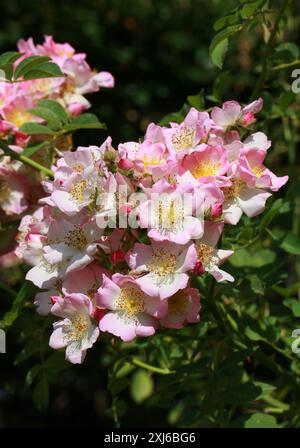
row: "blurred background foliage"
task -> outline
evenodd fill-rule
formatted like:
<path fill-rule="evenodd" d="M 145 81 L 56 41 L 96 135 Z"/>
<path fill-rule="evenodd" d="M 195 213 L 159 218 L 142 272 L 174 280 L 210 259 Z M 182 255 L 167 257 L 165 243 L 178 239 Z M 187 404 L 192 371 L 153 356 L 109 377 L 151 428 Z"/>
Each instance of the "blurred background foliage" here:
<path fill-rule="evenodd" d="M 185 107 L 171 119 L 180 119 L 188 107 L 209 108 L 221 100 L 234 99 L 247 103 L 255 90 L 265 99 L 265 107 L 254 130 L 262 130 L 273 140 L 273 147 L 268 157 L 268 165 L 279 174 L 290 174 L 290 184 L 271 200 L 264 215 L 250 221 L 245 217 L 238 228 L 232 226 L 222 243 L 237 250 L 227 267 L 238 279 L 234 286 L 214 285 L 209 278 L 195 278 L 194 283 L 203 292 L 201 323 L 179 331 L 165 331 L 148 339 L 125 345 L 102 334 L 102 341 L 89 353 L 83 366 L 68 366 L 61 352 L 54 353 L 46 347 L 51 320 L 36 316 L 26 291 L 17 298 L 25 307 L 13 309 L 10 318 L 14 323 L 8 333 L 8 353 L 0 356 L 0 426 L 185 426 L 300 427 L 300 357 L 291 351 L 292 331 L 300 325 L 300 239 L 300 167 L 299 152 L 300 128 L 300 95 L 291 91 L 292 69 L 299 67 L 299 36 L 300 6 L 298 1 L 228 0 L 112 0 L 59 1 L 1 0 L 0 51 L 12 50 L 19 38 L 33 36 L 36 42 L 41 41 L 44 34 L 52 34 L 57 42 L 69 41 L 78 51 L 87 52 L 91 67 L 112 72 L 116 79 L 116 88 L 91 96 L 94 111 L 106 124 L 115 144 L 142 136 L 149 122 L 162 120 L 165 115 Z M 22 284 L 20 267 L 0 274 L 7 291 L 1 295 L 1 311 L 7 311 L 15 294 Z M 212 63 L 208 48 L 218 32 L 229 38 L 229 48 L 221 71 Z M 101 143 L 106 134 L 102 131 L 85 131 L 76 137 L 76 142 L 84 145 Z M 279 9 L 284 7 L 270 51 L 266 52 L 266 42 L 270 39 Z M 266 74 L 261 76 L 266 55 Z"/>

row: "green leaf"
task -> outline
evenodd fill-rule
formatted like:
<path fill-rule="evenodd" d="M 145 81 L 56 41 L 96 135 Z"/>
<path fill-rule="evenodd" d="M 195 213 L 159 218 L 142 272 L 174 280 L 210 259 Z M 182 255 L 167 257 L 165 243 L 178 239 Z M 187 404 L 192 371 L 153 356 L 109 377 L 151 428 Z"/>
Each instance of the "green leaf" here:
<path fill-rule="evenodd" d="M 261 413 L 256 413 L 254 414 L 253 414 L 245 421 L 244 426 L 246 428 L 278 428 L 280 427 L 277 422 L 275 417 L 274 416 Z"/>
<path fill-rule="evenodd" d="M 246 19 L 250 17 L 259 7 L 261 8 L 266 2 L 266 0 L 255 0 L 257 1 L 252 1 L 247 3 L 242 7 L 241 11 L 241 15 L 243 19 Z"/>
<path fill-rule="evenodd" d="M 40 381 L 37 384 L 34 389 L 33 394 L 33 399 L 36 406 L 38 410 L 44 411 L 48 408 L 49 402 L 49 387 L 47 379 L 45 375 L 43 374 Z"/>
<path fill-rule="evenodd" d="M 220 18 L 214 23 L 214 29 L 215 31 L 219 31 L 224 28 L 229 26 L 232 25 L 239 23 L 239 17 L 237 13 L 236 12 Z"/>
<path fill-rule="evenodd" d="M 23 53 L 11 51 L 7 52 L 6 52 L 0 55 L 0 67 L 1 69 L 3 65 L 15 63 L 14 62 L 17 60 L 23 55 Z"/>
<path fill-rule="evenodd" d="M 229 263 L 236 267 L 253 267 L 260 268 L 266 265 L 273 263 L 276 258 L 276 253 L 268 249 L 263 249 L 254 251 L 256 252 L 251 252 L 245 249 L 239 249 L 234 253 L 232 257 L 229 258 Z"/>
<path fill-rule="evenodd" d="M 190 105 L 198 110 L 202 110 L 205 108 L 204 99 L 204 93 L 203 88 L 199 93 L 195 95 L 191 95 L 187 97 L 188 102 Z"/>
<path fill-rule="evenodd" d="M 13 78 L 15 80 L 22 77 L 23 76 L 28 72 L 34 68 L 35 68 L 50 60 L 51 59 L 47 56 L 29 56 L 21 61 L 17 66 L 14 72 Z"/>
<path fill-rule="evenodd" d="M 30 291 L 32 287 L 31 283 L 29 282 L 25 282 L 18 293 L 13 303 L 11 310 L 6 313 L 5 314 L 3 318 L 0 322 L 0 328 L 3 329 L 9 328 L 14 322 L 17 319 L 19 315 L 23 305 L 27 299 L 31 298 L 30 295 Z"/>
<path fill-rule="evenodd" d="M 4 76 L 1 76 L 2 74 L 1 72 L 0 74 L 0 80 L 7 80 L 11 81 L 12 80 L 13 70 L 13 64 L 5 64 L 7 65 L 3 65 L 0 69 L 2 73 L 3 72 L 4 72 Z"/>
<path fill-rule="evenodd" d="M 99 122 L 99 121 L 96 115 L 90 113 L 86 113 L 74 118 L 71 122 L 64 127 L 64 131 L 67 132 L 71 132 L 80 129 L 105 129 L 106 125 L 103 123 Z"/>
<path fill-rule="evenodd" d="M 38 123 L 33 122 L 29 122 L 24 124 L 20 127 L 20 131 L 30 135 L 46 134 L 47 135 L 55 135 L 55 133 L 53 130 L 46 126 Z"/>
<path fill-rule="evenodd" d="M 300 255 L 300 240 L 299 236 L 291 232 L 287 232 L 284 237 L 281 241 L 279 247 L 286 251 L 287 252 L 294 255 Z"/>
<path fill-rule="evenodd" d="M 140 369 L 133 374 L 131 384 L 130 390 L 132 398 L 136 403 L 141 403 L 152 394 L 153 390 L 153 381 L 149 373 L 144 370 Z"/>
<path fill-rule="evenodd" d="M 228 49 L 228 38 L 237 32 L 241 30 L 242 27 L 239 25 L 233 25 L 224 29 L 215 35 L 210 45 L 209 50 L 209 54 L 212 61 L 218 68 L 222 69 L 224 60 Z"/>
<path fill-rule="evenodd" d="M 275 49 L 274 59 L 279 62 L 291 62 L 298 59 L 299 57 L 299 50 L 298 46 L 294 43 L 289 42 L 286 42 L 279 44 Z"/>
<path fill-rule="evenodd" d="M 61 71 L 59 67 L 55 64 L 51 62 L 44 62 L 44 63 L 33 69 L 29 71 L 24 74 L 24 80 L 28 80 L 52 77 L 64 77 L 64 75 Z"/>
<path fill-rule="evenodd" d="M 289 308 L 292 312 L 295 317 L 300 317 L 300 300 L 288 298 L 283 300 L 283 304 Z"/>
<path fill-rule="evenodd" d="M 33 115 L 37 116 L 45 120 L 50 128 L 54 130 L 58 130 L 62 127 L 62 123 L 55 113 L 45 107 L 35 107 L 37 108 L 29 109 L 29 112 Z"/>
<path fill-rule="evenodd" d="M 241 384 L 233 385 L 228 389 L 226 389 L 222 398 L 223 398 L 226 404 L 243 405 L 248 402 L 261 399 L 264 396 L 268 395 L 275 390 L 274 386 L 265 383 L 259 382 L 252 382 L 248 381 L 248 382 Z"/>
<path fill-rule="evenodd" d="M 27 372 L 25 380 L 25 383 L 26 387 L 30 387 L 34 380 L 41 370 L 41 367 L 43 367 L 39 364 L 34 366 Z"/>
<path fill-rule="evenodd" d="M 63 106 L 61 106 L 57 101 L 46 99 L 44 99 L 38 102 L 39 106 L 46 108 L 52 112 L 60 119 L 62 123 L 67 123 L 69 118 L 67 113 Z"/>
<path fill-rule="evenodd" d="M 260 278 L 255 274 L 252 274 L 246 277 L 250 280 L 250 286 L 252 290 L 255 294 L 261 295 L 263 296 L 265 291 L 264 290 L 264 285 Z"/>

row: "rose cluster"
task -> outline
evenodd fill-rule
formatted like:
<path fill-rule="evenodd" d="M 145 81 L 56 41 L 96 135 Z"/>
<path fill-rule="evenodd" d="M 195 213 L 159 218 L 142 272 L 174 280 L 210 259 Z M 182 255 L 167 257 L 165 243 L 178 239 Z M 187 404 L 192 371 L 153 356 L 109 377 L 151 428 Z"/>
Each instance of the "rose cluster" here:
<path fill-rule="evenodd" d="M 173 123 L 168 127 L 149 124 L 143 141 L 122 143 L 114 150 L 110 137 L 99 147 L 80 147 L 75 151 L 64 152 L 53 166 L 54 180 L 43 182 L 47 196 L 40 201 L 40 207 L 31 215 L 23 217 L 19 230 L 17 255 L 32 267 L 27 274 L 27 279 L 43 290 L 35 297 L 38 312 L 43 315 L 50 313 L 60 318 L 55 324 L 49 345 L 56 349 L 65 347 L 67 360 L 79 364 L 103 331 L 129 342 L 138 336 L 152 336 L 161 327 L 179 329 L 187 324 L 199 322 L 200 302 L 199 291 L 190 285 L 191 275 L 211 274 L 217 281 L 234 281 L 233 277 L 219 267 L 234 251 L 218 248 L 224 225 L 236 225 L 244 212 L 249 217 L 254 217 L 264 210 L 267 199 L 287 181 L 287 176 L 278 177 L 263 164 L 271 143 L 263 132 L 249 133 L 249 127 L 262 107 L 262 100 L 258 99 L 245 107 L 234 101 L 225 102 L 222 107 L 214 107 L 210 113 L 191 109 L 181 124 Z"/>
<path fill-rule="evenodd" d="M 40 122 L 44 120 L 30 113 L 30 109 L 35 108 L 41 99 L 50 99 L 58 101 L 65 109 L 70 116 L 77 116 L 91 105 L 84 95 L 98 91 L 102 87 L 114 87 L 114 78 L 109 72 L 96 72 L 91 69 L 86 60 L 86 53 L 76 53 L 73 47 L 67 43 L 61 44 L 54 41 L 52 36 L 46 36 L 43 45 L 35 45 L 31 37 L 27 41 L 21 40 L 17 44 L 19 52 L 23 54 L 15 63 L 15 69 L 26 58 L 32 56 L 47 56 L 60 67 L 64 77 L 36 79 L 12 83 L 0 81 L 0 138 L 6 140 L 12 150 L 18 154 L 22 153 L 30 138 L 26 133 L 20 131 L 21 126 L 28 122 Z M 4 155 L 0 148 L 0 217 L 4 220 L 10 220 L 21 214 L 31 205 L 35 205 L 43 190 L 40 185 L 40 175 L 30 170 L 20 162 Z M 39 153 L 34 156 L 39 158 L 44 162 L 45 155 Z"/>

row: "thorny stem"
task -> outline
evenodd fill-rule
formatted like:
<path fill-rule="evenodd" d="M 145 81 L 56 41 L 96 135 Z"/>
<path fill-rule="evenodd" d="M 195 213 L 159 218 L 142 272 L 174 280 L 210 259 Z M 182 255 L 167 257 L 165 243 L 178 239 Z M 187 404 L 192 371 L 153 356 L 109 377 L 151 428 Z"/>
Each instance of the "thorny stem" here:
<path fill-rule="evenodd" d="M 275 37 L 279 27 L 279 24 L 285 9 L 290 1 L 288 0 L 284 0 L 279 10 L 268 41 L 265 48 L 264 56 L 263 60 L 262 71 L 259 78 L 252 95 L 251 100 L 256 99 L 266 79 L 268 66 L 268 62 L 271 52 Z"/>

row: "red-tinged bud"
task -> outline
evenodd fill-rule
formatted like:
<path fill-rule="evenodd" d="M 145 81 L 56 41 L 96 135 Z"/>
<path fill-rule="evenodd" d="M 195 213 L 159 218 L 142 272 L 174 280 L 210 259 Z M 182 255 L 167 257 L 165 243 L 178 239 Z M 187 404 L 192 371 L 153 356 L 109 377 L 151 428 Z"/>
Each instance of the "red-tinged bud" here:
<path fill-rule="evenodd" d="M 18 131 L 16 131 L 15 134 L 15 143 L 19 146 L 21 146 L 26 143 L 27 139 L 29 138 L 28 134 Z"/>
<path fill-rule="evenodd" d="M 120 159 L 118 163 L 118 167 L 123 170 L 127 170 L 132 168 L 133 167 L 133 163 L 128 159 L 127 159 L 124 158 Z"/>
<path fill-rule="evenodd" d="M 255 117 L 253 112 L 249 112 L 244 115 L 243 114 L 242 120 L 242 124 L 245 128 L 246 127 L 255 121 Z"/>
<path fill-rule="evenodd" d="M 60 296 L 52 296 L 50 297 L 52 304 L 53 302 L 53 306 L 60 298 Z"/>
<path fill-rule="evenodd" d="M 194 273 L 199 276 L 203 275 L 205 271 L 202 263 L 199 259 L 196 263 L 195 267 L 194 268 Z"/>
<path fill-rule="evenodd" d="M 73 103 L 68 106 L 68 111 L 69 111 L 71 115 L 76 116 L 80 115 L 83 111 L 84 109 L 84 105 L 80 103 Z"/>
<path fill-rule="evenodd" d="M 111 257 L 111 261 L 114 265 L 115 264 L 119 262 L 124 260 L 125 256 L 125 252 L 122 251 L 122 250 L 119 250 L 112 252 Z"/>
<path fill-rule="evenodd" d="M 214 220 L 215 219 L 219 218 L 222 214 L 223 210 L 222 205 L 223 204 L 217 203 L 213 205 L 211 209 L 211 216 Z"/>
<path fill-rule="evenodd" d="M 102 319 L 105 314 L 105 310 L 97 307 L 93 312 L 93 316 L 96 321 L 98 322 Z"/>

